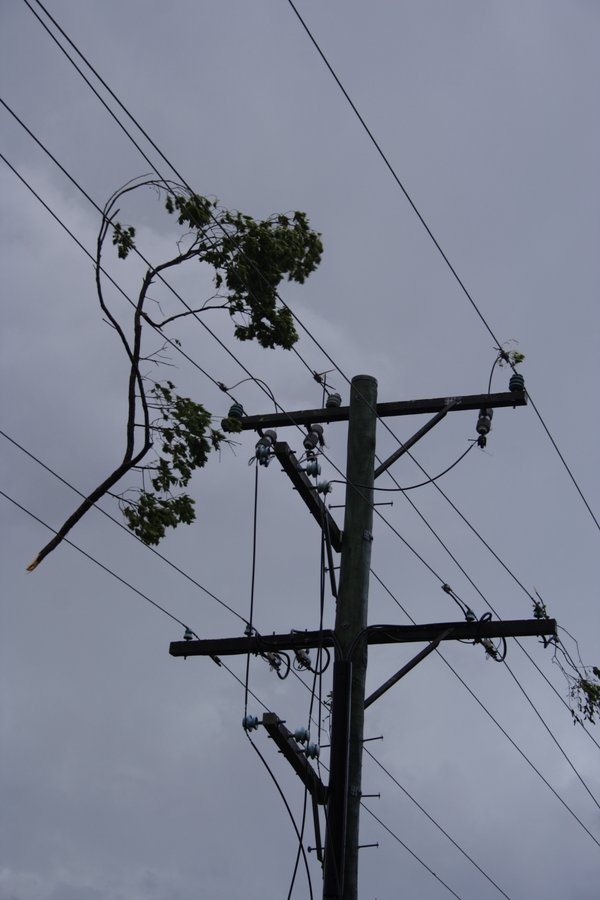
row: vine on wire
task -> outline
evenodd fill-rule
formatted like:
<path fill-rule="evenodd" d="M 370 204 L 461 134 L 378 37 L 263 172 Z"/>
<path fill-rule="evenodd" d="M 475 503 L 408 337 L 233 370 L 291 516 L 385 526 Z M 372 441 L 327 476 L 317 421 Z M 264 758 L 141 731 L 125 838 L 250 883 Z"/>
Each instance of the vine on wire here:
<path fill-rule="evenodd" d="M 554 649 L 553 660 L 559 667 L 567 682 L 569 705 L 574 724 L 584 724 L 586 720 L 591 724 L 595 724 L 597 718 L 600 718 L 600 667 L 584 665 L 577 649 L 578 660 L 576 661 L 566 647 L 564 642 L 557 637 L 543 640 L 545 646 L 552 645 Z M 533 617 L 539 620 L 549 618 L 546 605 L 536 591 L 537 599 L 533 601 Z M 578 642 L 574 641 L 576 648 Z"/>
<path fill-rule="evenodd" d="M 95 277 L 97 298 L 104 318 L 117 335 L 128 361 L 126 397 L 125 448 L 121 461 L 64 522 L 50 542 L 43 547 L 28 568 L 31 572 L 64 538 L 94 504 L 107 494 L 118 498 L 128 527 L 147 544 L 157 544 L 168 529 L 195 519 L 194 500 L 180 489 L 187 486 L 195 469 L 204 467 L 211 452 L 232 441 L 221 431 L 212 427 L 212 416 L 200 402 L 178 395 L 172 382 L 149 378 L 143 367 L 167 365 L 164 351 L 168 342 L 180 346 L 179 338 L 167 338 L 165 329 L 190 316 L 204 315 L 213 310 L 225 310 L 233 322 L 233 334 L 239 341 L 254 340 L 262 347 L 290 349 L 298 339 L 290 310 L 278 302 L 278 287 L 283 279 L 302 283 L 318 267 L 322 252 L 321 235 L 311 229 L 305 213 L 298 211 L 257 220 L 246 214 L 221 208 L 216 200 L 204 197 L 173 181 L 137 179 L 117 190 L 105 204 L 96 244 Z M 137 249 L 135 226 L 118 221 L 119 204 L 135 192 L 149 189 L 159 196 L 169 214 L 175 216 L 180 230 L 176 254 L 157 264 L 149 264 Z M 105 291 L 103 254 L 109 236 L 120 260 L 126 261 L 135 254 L 147 265 L 136 300 L 130 302 L 133 311 L 129 325 L 123 325 L 123 310 L 111 308 Z M 167 311 L 148 293 L 164 285 L 164 273 L 195 260 L 201 264 L 212 280 L 211 294 L 193 308 L 184 303 L 185 311 Z M 114 494 L 113 489 L 133 470 L 142 479 L 142 486 Z M 148 345 L 148 333 L 158 336 L 162 346 L 152 350 Z M 228 431 L 239 431 L 239 422 L 228 420 Z"/>

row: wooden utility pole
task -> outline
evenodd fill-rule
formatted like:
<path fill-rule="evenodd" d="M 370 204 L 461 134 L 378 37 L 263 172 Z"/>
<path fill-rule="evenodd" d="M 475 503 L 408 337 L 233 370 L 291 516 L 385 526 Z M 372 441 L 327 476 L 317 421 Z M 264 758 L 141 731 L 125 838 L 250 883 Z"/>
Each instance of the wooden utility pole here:
<path fill-rule="evenodd" d="M 372 541 L 377 383 L 371 376 L 359 375 L 352 379 L 348 430 L 345 511 L 335 629 L 340 651 L 334 674 L 343 685 L 341 698 L 333 689 L 332 723 L 328 821 L 325 852 L 324 898 L 357 897 L 359 816 L 360 810 L 365 687 L 367 664 L 367 641 L 360 638 L 367 624 L 369 579 Z M 340 747 L 342 736 L 348 728 L 349 717 L 349 748 Z M 344 708 L 349 700 L 344 678 L 350 679 L 349 701 L 350 709 Z"/>
<path fill-rule="evenodd" d="M 334 648 L 334 661 L 329 786 L 324 785 L 308 760 L 308 751 L 273 712 L 264 715 L 261 724 L 302 781 L 312 798 L 317 856 L 324 869 L 323 900 L 358 900 L 358 857 L 364 710 L 437 648 L 441 641 L 465 640 L 483 644 L 487 652 L 494 653 L 492 639 L 513 636 L 556 636 L 556 621 L 535 619 L 500 622 L 466 616 L 466 621 L 409 625 L 369 626 L 367 615 L 373 515 L 373 481 L 450 412 L 479 409 L 477 424 L 478 442 L 484 447 L 494 408 L 524 406 L 527 401 L 522 380 L 511 381 L 511 392 L 377 404 L 377 380 L 362 374 L 352 380 L 350 405 L 241 418 L 242 430 L 256 429 L 261 436 L 257 448 L 257 459 L 264 464 L 275 456 L 324 532 L 330 569 L 333 574 L 333 552 L 341 552 L 339 588 L 332 575 L 332 594 L 337 597 L 335 629 L 205 640 L 184 640 L 171 643 L 170 652 L 175 657 L 209 656 L 218 661 L 219 656 L 250 653 L 266 655 L 288 650 L 296 652 L 314 648 Z M 286 426 L 308 426 L 309 436 L 317 423 L 348 421 L 345 519 L 342 533 L 288 444 L 277 441 L 275 433 L 263 430 Z M 365 699 L 368 644 L 427 642 L 425 647 Z M 375 434 L 377 417 L 435 413 L 432 419 L 375 469 Z M 319 806 L 325 806 L 325 854 L 320 841 Z M 243 727 L 258 727 L 257 718 Z"/>

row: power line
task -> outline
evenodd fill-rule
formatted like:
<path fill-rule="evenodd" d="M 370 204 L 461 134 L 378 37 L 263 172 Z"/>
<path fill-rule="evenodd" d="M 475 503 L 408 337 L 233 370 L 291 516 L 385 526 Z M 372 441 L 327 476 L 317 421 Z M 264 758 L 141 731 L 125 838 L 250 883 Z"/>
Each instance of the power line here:
<path fill-rule="evenodd" d="M 539 777 L 554 795 L 594 842 L 600 848 L 600 842 L 553 787 L 540 771 L 477 696 L 467 684 L 456 670 L 437 648 L 435 651 L 480 707 L 500 730 L 511 744 Z M 413 618 L 371 568 L 371 573 L 412 623 L 417 624 Z"/>
<path fill-rule="evenodd" d="M 381 827 L 389 834 L 423 867 L 458 900 L 463 900 L 441 877 L 437 875 L 435 871 L 428 866 L 404 841 L 371 810 L 361 800 L 361 807 L 374 819 L 378 822 Z"/>
<path fill-rule="evenodd" d="M 289 4 L 316 50 L 367 134 L 382 160 L 430 238 L 484 327 L 490 335 L 498 348 L 502 346 L 477 304 L 424 218 L 377 140 L 348 93 L 301 15 L 292 0 L 288 0 Z M 543 428 L 550 440 L 578 493 L 599 531 L 600 531 L 600 522 L 592 510 L 564 457 L 551 434 L 531 396 L 528 391 L 529 400 Z"/>
<path fill-rule="evenodd" d="M 377 147 L 378 151 L 382 157 L 417 214 L 446 261 L 455 275 L 457 279 L 498 346 L 500 346 L 498 341 L 476 306 L 473 300 L 455 271 L 450 264 L 436 240 L 418 211 L 412 200 L 408 195 L 389 162 L 381 150 L 374 137 L 367 127 L 350 98 L 313 37 L 294 5 L 290 3 L 295 12 L 333 76 L 373 141 Z M 38 5 L 45 13 L 62 35 L 69 43 L 102 84 L 144 136 L 176 175 L 191 191 L 191 189 L 185 180 L 156 144 L 110 88 L 106 82 L 77 47 L 40 1 L 36 0 Z M 62 51 L 72 63 L 76 69 L 121 128 L 151 165 L 150 161 L 133 138 L 93 87 L 79 68 L 66 51 L 35 12 L 27 1 L 25 0 L 26 4 L 52 38 Z M 296 320 L 345 379 L 349 384 L 349 380 L 347 377 L 311 333 L 303 324 L 295 314 L 290 310 Z M 457 508 L 440 489 L 441 493 L 465 522 L 483 542 L 486 547 L 492 552 L 496 559 L 501 562 L 499 558 L 468 521 Z M 409 452 L 409 456 L 416 462 L 419 467 L 428 478 L 428 482 L 423 483 L 435 482 L 413 456 Z M 311 368 L 296 350 L 295 351 L 298 357 L 313 376 L 315 375 Z M 385 427 L 401 445 L 402 443 L 397 437 L 384 420 L 382 420 Z M 550 438 L 553 440 L 533 402 L 531 401 Z M 593 517 L 592 511 L 580 490 L 582 498 Z M 287 308 L 289 308 L 278 294 L 277 295 L 281 303 Z M 579 488 L 567 466 L 567 469 L 577 488 Z M 211 333 L 207 326 L 195 316 L 206 329 Z M 566 464 L 557 446 L 556 448 L 565 465 Z M 153 166 L 159 177 L 162 177 L 156 168 Z M 228 348 L 224 347 L 227 352 L 231 354 Z M 214 337 L 223 345 L 217 337 L 213 334 Z M 183 302 L 183 298 L 178 298 Z M 526 592 L 530 597 L 529 592 Z"/>
<path fill-rule="evenodd" d="M 143 546 L 169 566 L 243 622 L 244 624 L 248 624 L 247 620 L 234 609 L 201 584 L 191 576 L 149 544 L 144 543 L 137 535 L 97 504 L 94 504 L 94 508 Z M 59 481 L 81 497 L 85 497 L 84 493 L 80 491 L 54 470 L 4 431 L 0 429 L 0 435 L 10 442 L 23 453 L 52 475 Z"/>
<path fill-rule="evenodd" d="M 44 12 L 63 36 L 69 43 L 92 72 L 117 103 L 148 141 L 175 174 L 190 191 L 192 190 L 187 182 L 176 168 L 159 148 L 146 131 L 142 127 L 137 120 L 129 111 L 100 75 L 74 43 L 68 36 L 58 23 L 50 14 L 43 4 L 38 0 L 34 0 L 37 4 Z M 120 122 L 95 90 L 76 64 L 52 34 L 32 8 L 27 0 L 23 0 L 29 8 L 67 57 L 72 63 L 76 69 L 82 76 L 87 83 L 118 123 L 124 132 L 133 142 L 135 146 L 139 148 L 137 144 L 126 129 Z M 347 382 L 350 385 L 350 381 L 346 374 L 344 373 L 307 328 L 303 324 L 293 311 L 287 305 L 277 292 L 277 297 L 285 308 L 288 309 L 298 323 L 308 335 L 311 339 Z M 239 360 L 220 340 L 197 315 L 193 315 L 197 320 L 211 335 L 220 345 L 242 368 L 253 380 L 257 381 L 248 371 Z M 430 483 L 434 483 L 439 476 L 432 478 L 420 463 L 416 459 L 409 451 L 408 456 L 417 464 L 419 468 L 427 478 L 427 482 L 423 482 L 423 484 Z M 480 537 L 477 531 L 470 524 L 454 504 L 449 499 L 437 485 L 436 486 L 442 495 L 451 505 L 454 509 L 472 529 L 477 536 Z M 402 442 L 382 418 L 378 417 L 386 429 L 402 447 Z M 190 312 L 192 311 L 186 302 L 170 287 L 161 275 L 161 279 Z M 315 374 L 311 368 L 295 349 L 296 354 L 314 378 Z M 324 61 L 328 64 L 313 38 L 303 21 L 303 24 L 315 45 L 323 57 Z M 156 168 L 153 166 L 154 170 L 161 179 L 162 177 Z M 484 545 L 491 550 L 487 543 L 483 541 Z M 67 172 L 61 167 L 62 171 L 70 177 Z M 146 156 L 143 157 L 152 165 Z M 496 554 L 492 554 L 500 561 Z M 339 81 L 332 69 L 335 78 Z M 83 193 L 91 200 L 88 194 Z M 297 10 L 293 7 L 298 16 Z M 415 485 L 416 488 L 422 485 Z M 36 141 L 35 137 L 31 135 Z M 343 89 L 342 85 L 339 86 Z M 351 103 L 349 96 L 348 99 Z M 398 483 L 393 479 L 396 484 Z M 419 515 L 423 516 L 420 512 Z"/>
<path fill-rule="evenodd" d="M 84 556 L 160 611 L 183 627 L 184 629 L 188 627 L 184 622 L 130 583 L 120 576 L 107 566 L 85 551 L 69 539 L 65 538 L 65 542 L 77 550 Z M 250 742 L 272 779 L 284 803 L 300 842 L 302 839 L 289 805 L 279 784 L 268 763 L 248 735 Z M 51 531 L 55 531 L 49 525 L 17 501 L 0 489 L 0 495 L 36 521 Z M 426 864 L 395 835 L 392 835 L 404 846 L 406 850 L 446 887 L 448 886 Z M 268 709 L 255 693 L 249 690 L 246 686 L 225 663 L 219 661 L 222 666 L 248 691 L 263 708 Z M 312 897 L 312 885 L 305 852 L 302 846 L 302 853 L 306 867 L 310 896 Z M 390 834 L 394 833 L 378 818 L 379 822 Z"/>
<path fill-rule="evenodd" d="M 279 411 L 286 414 L 291 424 L 296 426 L 303 433 L 300 427 L 275 399 L 273 393 L 261 379 L 257 379 L 241 361 L 198 315 L 183 298 L 166 280 L 161 273 L 157 273 L 157 277 L 166 287 L 184 306 L 193 316 L 196 320 L 243 371 L 262 391 L 275 405 Z M 36 136 L 4 100 L 0 96 L 0 103 L 13 117 L 43 151 L 92 205 L 98 212 L 103 213 L 98 205 L 77 181 L 62 165 L 43 143 Z M 74 237 L 71 231 L 61 222 L 59 218 L 19 174 L 3 155 L 2 158 L 12 170 L 53 216 L 70 236 Z M 222 384 L 214 379 L 177 347 L 178 350 L 208 377 L 219 389 L 223 390 Z M 135 246 L 135 253 L 143 260 L 146 265 L 152 265 Z M 89 257 L 89 252 L 81 244 L 78 239 L 73 238 Z M 123 293 L 122 289 L 113 281 L 116 287 Z M 128 301 L 133 302 L 124 294 Z M 164 338 L 170 343 L 169 338 Z"/>
<path fill-rule="evenodd" d="M 411 498 L 404 495 L 411 506 L 446 552 L 486 605 L 498 619 L 503 620 L 500 615 L 458 560 L 430 523 L 421 512 Z M 522 642 L 515 636 L 514 641 L 565 708 L 570 712 L 569 705 L 537 663 Z M 520 581 L 503 561 L 498 557 L 492 549 L 488 548 L 530 600 L 534 600 L 531 595 Z M 600 751 L 600 744 L 584 724 L 580 723 L 581 727 L 588 737 Z M 397 486 L 397 480 L 388 469 L 388 474 Z M 477 536 L 484 544 L 488 546 L 479 533 L 475 532 Z M 467 522 L 472 529 L 473 527 Z"/>
<path fill-rule="evenodd" d="M 379 767 L 417 807 L 432 823 L 475 868 L 497 889 L 500 894 L 509 900 L 511 899 L 506 893 L 477 863 L 426 810 L 375 756 L 365 746 L 364 751 Z"/>
<path fill-rule="evenodd" d="M 184 629 L 189 628 L 184 622 L 165 608 L 142 592 L 116 573 L 106 565 L 101 562 L 70 540 L 65 537 L 64 541 L 92 562 L 160 611 L 177 623 Z M 0 489 L 0 495 L 10 502 L 37 522 L 42 525 L 50 531 L 56 534 L 56 530 L 49 525 L 36 515 L 17 501 Z"/>
<path fill-rule="evenodd" d="M 545 720 L 521 684 L 508 664 L 504 661 L 505 667 L 537 717 L 580 782 L 598 809 L 600 810 L 600 804 L 567 754 L 553 733 Z"/>
<path fill-rule="evenodd" d="M 122 102 L 99 73 L 46 8 L 39 0 L 34 0 L 37 4 L 98 80 L 123 111 L 184 186 L 193 193 L 192 189 L 188 182 L 161 150 L 148 133 Z M 166 181 L 161 174 L 129 132 L 93 86 L 69 54 L 52 33 L 48 27 L 33 9 L 27 0 L 23 0 L 29 9 L 74 67 L 124 133 L 131 141 L 161 180 Z M 301 327 L 330 361 L 335 364 L 316 339 L 276 291 L 275 295 L 282 304 L 290 313 Z M 291 347 L 293 352 L 314 377 L 314 372 L 295 347 Z M 248 261 L 261 279 L 266 282 L 265 276 L 252 260 Z M 224 231 L 223 227 L 213 214 L 209 211 L 212 219 Z M 350 383 L 346 376 L 342 376 Z"/>
<path fill-rule="evenodd" d="M 439 577 L 439 576 L 438 575 L 438 577 Z"/>
<path fill-rule="evenodd" d="M 70 540 L 65 537 L 65 542 L 118 581 L 185 629 L 189 628 L 184 622 L 164 607 L 149 597 L 125 579 L 120 576 L 109 567 L 97 559 Z M 298 828 L 286 798 L 276 778 L 269 765 L 250 738 L 250 742 L 272 779 L 282 799 L 294 827 L 295 831 L 300 840 Z M 50 526 L 24 506 L 0 489 L 0 495 L 40 524 L 49 530 L 54 531 Z M 219 660 L 219 665 L 225 668 L 264 709 L 269 710 L 262 701 L 251 691 L 244 684 L 226 664 Z M 307 857 L 302 846 L 302 853 L 306 868 L 310 897 L 313 897 L 311 880 Z M 196 637 L 196 633 L 190 629 Z"/>
<path fill-rule="evenodd" d="M 69 228 L 3 154 L 0 151 L 0 158 L 47 211 L 60 226 L 74 241 L 96 266 L 97 262 L 93 255 Z M 174 341 L 169 338 L 149 321 L 150 326 L 154 328 L 169 345 L 189 362 L 218 388 L 223 391 L 223 385 L 212 376 L 193 359 Z M 135 306 L 134 302 L 103 266 L 99 266 L 100 272 L 104 275 L 131 306 Z M 94 206 L 96 209 L 100 209 L 84 190 L 74 181 L 78 188 Z M 229 392 L 225 391 L 231 399 L 235 399 Z M 0 104 L 7 106 L 0 97 Z M 59 163 L 51 157 L 55 163 L 62 169 Z M 24 123 L 17 119 L 25 129 Z M 13 114 L 12 110 L 8 110 Z"/>
<path fill-rule="evenodd" d="M 151 599 L 144 593 L 132 585 L 107 566 L 99 561 L 81 548 L 68 539 L 65 539 L 66 543 L 73 547 L 88 559 L 94 563 L 153 606 L 183 627 L 187 627 L 183 621 L 171 613 L 165 608 Z M 579 823 L 600 847 L 600 844 L 572 811 L 541 774 L 517 746 L 510 737 L 509 739 L 521 754 L 530 764 L 557 797 L 576 819 Z M 28 515 L 40 524 L 52 531 L 55 531 L 41 519 L 17 501 L 4 492 L 0 490 L 0 496 L 2 496 Z M 476 700 L 501 729 L 506 736 L 509 737 L 502 727 L 496 721 L 450 665 L 444 660 L 458 678 Z M 439 880 L 438 876 L 425 864 L 395 835 L 393 835 L 401 844 Z M 230 673 L 244 686 L 240 679 L 226 666 L 225 666 Z M 263 706 L 265 706 L 254 693 L 250 692 L 255 699 Z M 381 825 L 392 834 L 391 830 L 382 822 L 378 819 Z M 379 578 L 377 580 L 381 582 Z"/>

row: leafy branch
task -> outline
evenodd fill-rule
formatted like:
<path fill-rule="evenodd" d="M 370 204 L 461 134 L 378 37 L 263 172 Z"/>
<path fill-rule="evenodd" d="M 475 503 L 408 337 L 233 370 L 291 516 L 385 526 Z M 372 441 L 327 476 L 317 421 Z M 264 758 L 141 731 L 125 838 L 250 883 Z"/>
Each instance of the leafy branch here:
<path fill-rule="evenodd" d="M 210 415 L 200 403 L 174 393 L 174 383 L 153 381 L 151 388 L 139 365 L 148 359 L 157 365 L 166 364 L 160 351 L 144 355 L 143 350 L 146 326 L 162 337 L 164 327 L 188 316 L 196 317 L 209 310 L 224 309 L 233 320 L 234 336 L 240 340 L 256 340 L 262 347 L 290 349 L 298 339 L 290 310 L 278 303 L 278 287 L 284 278 L 301 283 L 319 266 L 322 250 L 320 235 L 310 229 L 305 213 L 280 214 L 260 221 L 239 212 L 219 208 L 217 201 L 198 195 L 178 183 L 145 179 L 132 181 L 115 192 L 105 205 L 96 244 L 95 277 L 97 297 L 104 319 L 113 326 L 129 362 L 124 452 L 120 463 L 82 502 L 30 564 L 27 571 L 33 571 L 46 556 L 55 549 L 92 506 L 108 493 L 132 470 L 151 471 L 151 491 L 140 487 L 134 500 L 120 494 L 120 504 L 128 526 L 144 543 L 157 544 L 169 528 L 195 520 L 194 501 L 188 494 L 172 492 L 188 485 L 194 469 L 204 467 L 212 450 L 217 450 L 226 439 L 223 433 L 212 428 Z M 159 194 L 168 213 L 175 216 L 185 235 L 177 240 L 178 253 L 157 265 L 150 264 L 135 246 L 136 227 L 118 222 L 119 205 L 130 193 L 149 188 Z M 215 292 L 198 307 L 164 317 L 160 323 L 152 320 L 145 308 L 152 285 L 164 281 L 164 272 L 196 259 L 211 271 Z M 119 259 L 125 260 L 134 252 L 148 265 L 136 301 L 128 300 L 133 310 L 130 326 L 125 329 L 105 298 L 103 252 L 109 235 Z M 153 450 L 158 459 L 149 466 L 140 465 Z M 153 409 L 160 410 L 160 427 L 149 418 Z"/>

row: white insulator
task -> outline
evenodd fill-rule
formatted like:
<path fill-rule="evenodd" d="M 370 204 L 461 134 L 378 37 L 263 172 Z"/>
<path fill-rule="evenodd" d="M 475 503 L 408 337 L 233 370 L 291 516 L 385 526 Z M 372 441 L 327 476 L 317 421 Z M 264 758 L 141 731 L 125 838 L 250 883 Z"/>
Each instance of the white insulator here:
<path fill-rule="evenodd" d="M 314 743 L 309 743 L 307 746 L 305 751 L 308 758 L 318 758 L 320 754 L 320 748 L 318 744 Z"/>
<path fill-rule="evenodd" d="M 305 728 L 299 728 L 294 731 L 294 737 L 297 742 L 303 744 L 308 742 L 310 736 L 309 731 Z"/>
<path fill-rule="evenodd" d="M 326 494 L 331 492 L 333 488 L 331 482 L 327 481 L 322 481 L 317 484 L 316 488 L 319 493 Z"/>
<path fill-rule="evenodd" d="M 326 408 L 336 408 L 341 406 L 341 398 L 340 393 L 334 392 L 329 394 L 326 403 Z"/>
<path fill-rule="evenodd" d="M 242 723 L 243 727 L 246 731 L 250 731 L 254 730 L 258 728 L 258 717 L 250 715 L 243 716 Z"/>

